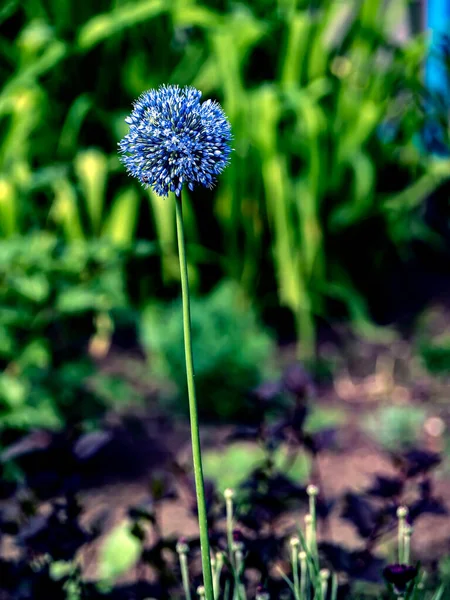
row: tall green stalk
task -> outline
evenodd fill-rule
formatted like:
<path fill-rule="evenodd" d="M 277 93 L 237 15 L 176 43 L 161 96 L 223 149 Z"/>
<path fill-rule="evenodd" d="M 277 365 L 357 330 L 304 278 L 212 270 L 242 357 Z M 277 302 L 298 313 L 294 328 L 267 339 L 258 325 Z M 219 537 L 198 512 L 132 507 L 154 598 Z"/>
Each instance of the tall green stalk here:
<path fill-rule="evenodd" d="M 206 600 L 214 600 L 210 553 L 204 485 L 202 464 L 197 405 L 194 378 L 194 371 L 192 347 L 191 332 L 190 303 L 188 275 L 182 209 L 182 199 L 181 195 L 175 197 L 177 232 L 181 280 L 183 313 L 183 323 L 188 394 L 193 461 L 197 501 L 203 575 Z"/>

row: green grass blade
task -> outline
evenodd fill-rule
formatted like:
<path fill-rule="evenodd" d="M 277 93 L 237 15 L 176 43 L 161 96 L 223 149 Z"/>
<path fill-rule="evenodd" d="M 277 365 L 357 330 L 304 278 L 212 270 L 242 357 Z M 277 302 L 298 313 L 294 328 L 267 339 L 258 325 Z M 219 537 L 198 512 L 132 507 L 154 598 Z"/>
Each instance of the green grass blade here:
<path fill-rule="evenodd" d="M 90 149 L 79 153 L 75 159 L 74 167 L 80 184 L 86 206 L 87 215 L 88 215 L 92 232 L 95 236 L 100 234 L 105 198 L 105 193 L 108 170 L 108 162 L 105 154 L 95 149 Z"/>
<path fill-rule="evenodd" d="M 107 237 L 119 246 L 129 247 L 134 238 L 139 208 L 139 196 L 137 192 L 134 188 L 128 188 L 117 195 L 114 200 L 108 216 L 105 221 L 102 231 L 102 237 Z"/>
<path fill-rule="evenodd" d="M 85 239 L 85 235 L 79 210 L 77 198 L 74 189 L 67 179 L 62 179 L 54 182 L 52 186 L 55 194 L 55 200 L 51 208 L 49 216 L 60 226 L 67 240 L 72 241 Z"/>
<path fill-rule="evenodd" d="M 92 101 L 86 94 L 82 94 L 75 100 L 69 110 L 63 126 L 61 132 L 58 147 L 58 153 L 65 155 L 70 155 L 77 146 L 79 132 L 84 120 L 92 106 Z"/>
<path fill-rule="evenodd" d="M 3 176 L 0 179 L 0 229 L 3 237 L 10 237 L 19 232 L 18 225 L 18 198 L 17 191 L 11 181 Z"/>
<path fill-rule="evenodd" d="M 111 11 L 94 16 L 80 28 L 77 38 L 77 46 L 80 50 L 85 51 L 105 40 L 109 40 L 114 35 L 128 28 L 150 20 L 166 11 L 167 7 L 167 3 L 162 0 L 143 0 L 138 3 L 132 3 L 120 5 Z"/>

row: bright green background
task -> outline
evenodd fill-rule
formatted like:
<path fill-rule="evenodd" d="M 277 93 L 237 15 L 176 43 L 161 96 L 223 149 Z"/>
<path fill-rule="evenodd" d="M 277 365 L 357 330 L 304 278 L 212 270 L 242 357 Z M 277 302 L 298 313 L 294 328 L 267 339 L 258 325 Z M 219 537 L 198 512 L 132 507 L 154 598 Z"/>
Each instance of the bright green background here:
<path fill-rule="evenodd" d="M 349 316 L 357 331 L 374 334 L 369 307 L 383 292 L 383 280 L 393 261 L 408 261 L 417 239 L 438 253 L 443 240 L 424 222 L 424 201 L 449 177 L 450 167 L 448 159 L 430 154 L 420 141 L 424 125 L 422 73 L 426 48 L 426 36 L 409 37 L 400 44 L 393 36 L 408 22 L 408 3 L 394 0 L 381 11 L 381 3 L 333 0 L 311 2 L 287 0 L 244 3 L 226 1 L 152 0 L 129 1 L 9 0 L 0 7 L 0 132 L 0 302 L 0 354 L 5 371 L 0 389 L 6 415 L 32 403 L 37 411 L 46 406 L 43 422 L 54 423 L 59 417 L 48 410 L 58 392 L 47 392 L 54 373 L 65 365 L 55 340 L 96 339 L 100 345 L 123 320 L 139 324 L 141 311 L 149 304 L 175 296 L 179 285 L 172 201 L 155 197 L 126 176 L 116 154 L 117 143 L 126 131 L 125 117 L 140 92 L 164 83 L 195 86 L 221 102 L 231 122 L 234 136 L 232 162 L 213 192 L 201 190 L 185 194 L 188 247 L 192 288 L 203 295 L 224 277 L 238 284 L 259 312 L 287 306 L 300 339 L 300 354 L 309 359 L 314 353 L 317 321 Z M 68 357 L 82 359 L 81 346 Z M 33 401 L 30 390 L 42 390 Z"/>

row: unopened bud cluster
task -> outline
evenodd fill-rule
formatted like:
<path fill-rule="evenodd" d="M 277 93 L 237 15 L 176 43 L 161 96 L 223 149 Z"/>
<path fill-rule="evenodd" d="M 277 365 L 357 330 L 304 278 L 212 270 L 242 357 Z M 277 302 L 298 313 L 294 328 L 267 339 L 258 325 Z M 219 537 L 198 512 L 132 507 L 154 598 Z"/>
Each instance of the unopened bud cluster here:
<path fill-rule="evenodd" d="M 184 538 L 180 538 L 180 539 L 176 545 L 176 550 L 178 554 L 187 554 L 189 551 L 189 547 L 185 539 Z"/>

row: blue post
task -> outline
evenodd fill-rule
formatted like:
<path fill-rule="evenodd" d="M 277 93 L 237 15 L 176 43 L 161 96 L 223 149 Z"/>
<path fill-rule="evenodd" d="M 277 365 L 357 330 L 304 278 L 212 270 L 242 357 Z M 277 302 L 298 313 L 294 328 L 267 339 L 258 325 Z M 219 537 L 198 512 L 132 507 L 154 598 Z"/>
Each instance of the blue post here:
<path fill-rule="evenodd" d="M 429 51 L 425 69 L 425 80 L 426 86 L 431 95 L 437 100 L 439 105 L 445 110 L 450 108 L 450 72 L 444 61 L 444 51 L 447 55 L 450 51 L 450 0 L 427 0 L 425 10 L 426 29 L 430 37 Z M 430 119 L 424 131 L 424 142 L 429 151 L 442 155 L 448 155 L 449 150 L 442 138 L 442 132 L 433 117 L 435 103 L 432 99 L 429 109 Z"/>
<path fill-rule="evenodd" d="M 450 93 L 449 78 L 449 73 L 447 72 L 440 56 L 440 48 L 444 40 L 444 34 L 450 39 L 450 0 L 429 0 L 426 4 L 426 27 L 431 37 L 430 52 L 426 66 L 426 83 L 429 90 L 433 92 L 440 92 L 445 96 L 449 97 Z"/>

